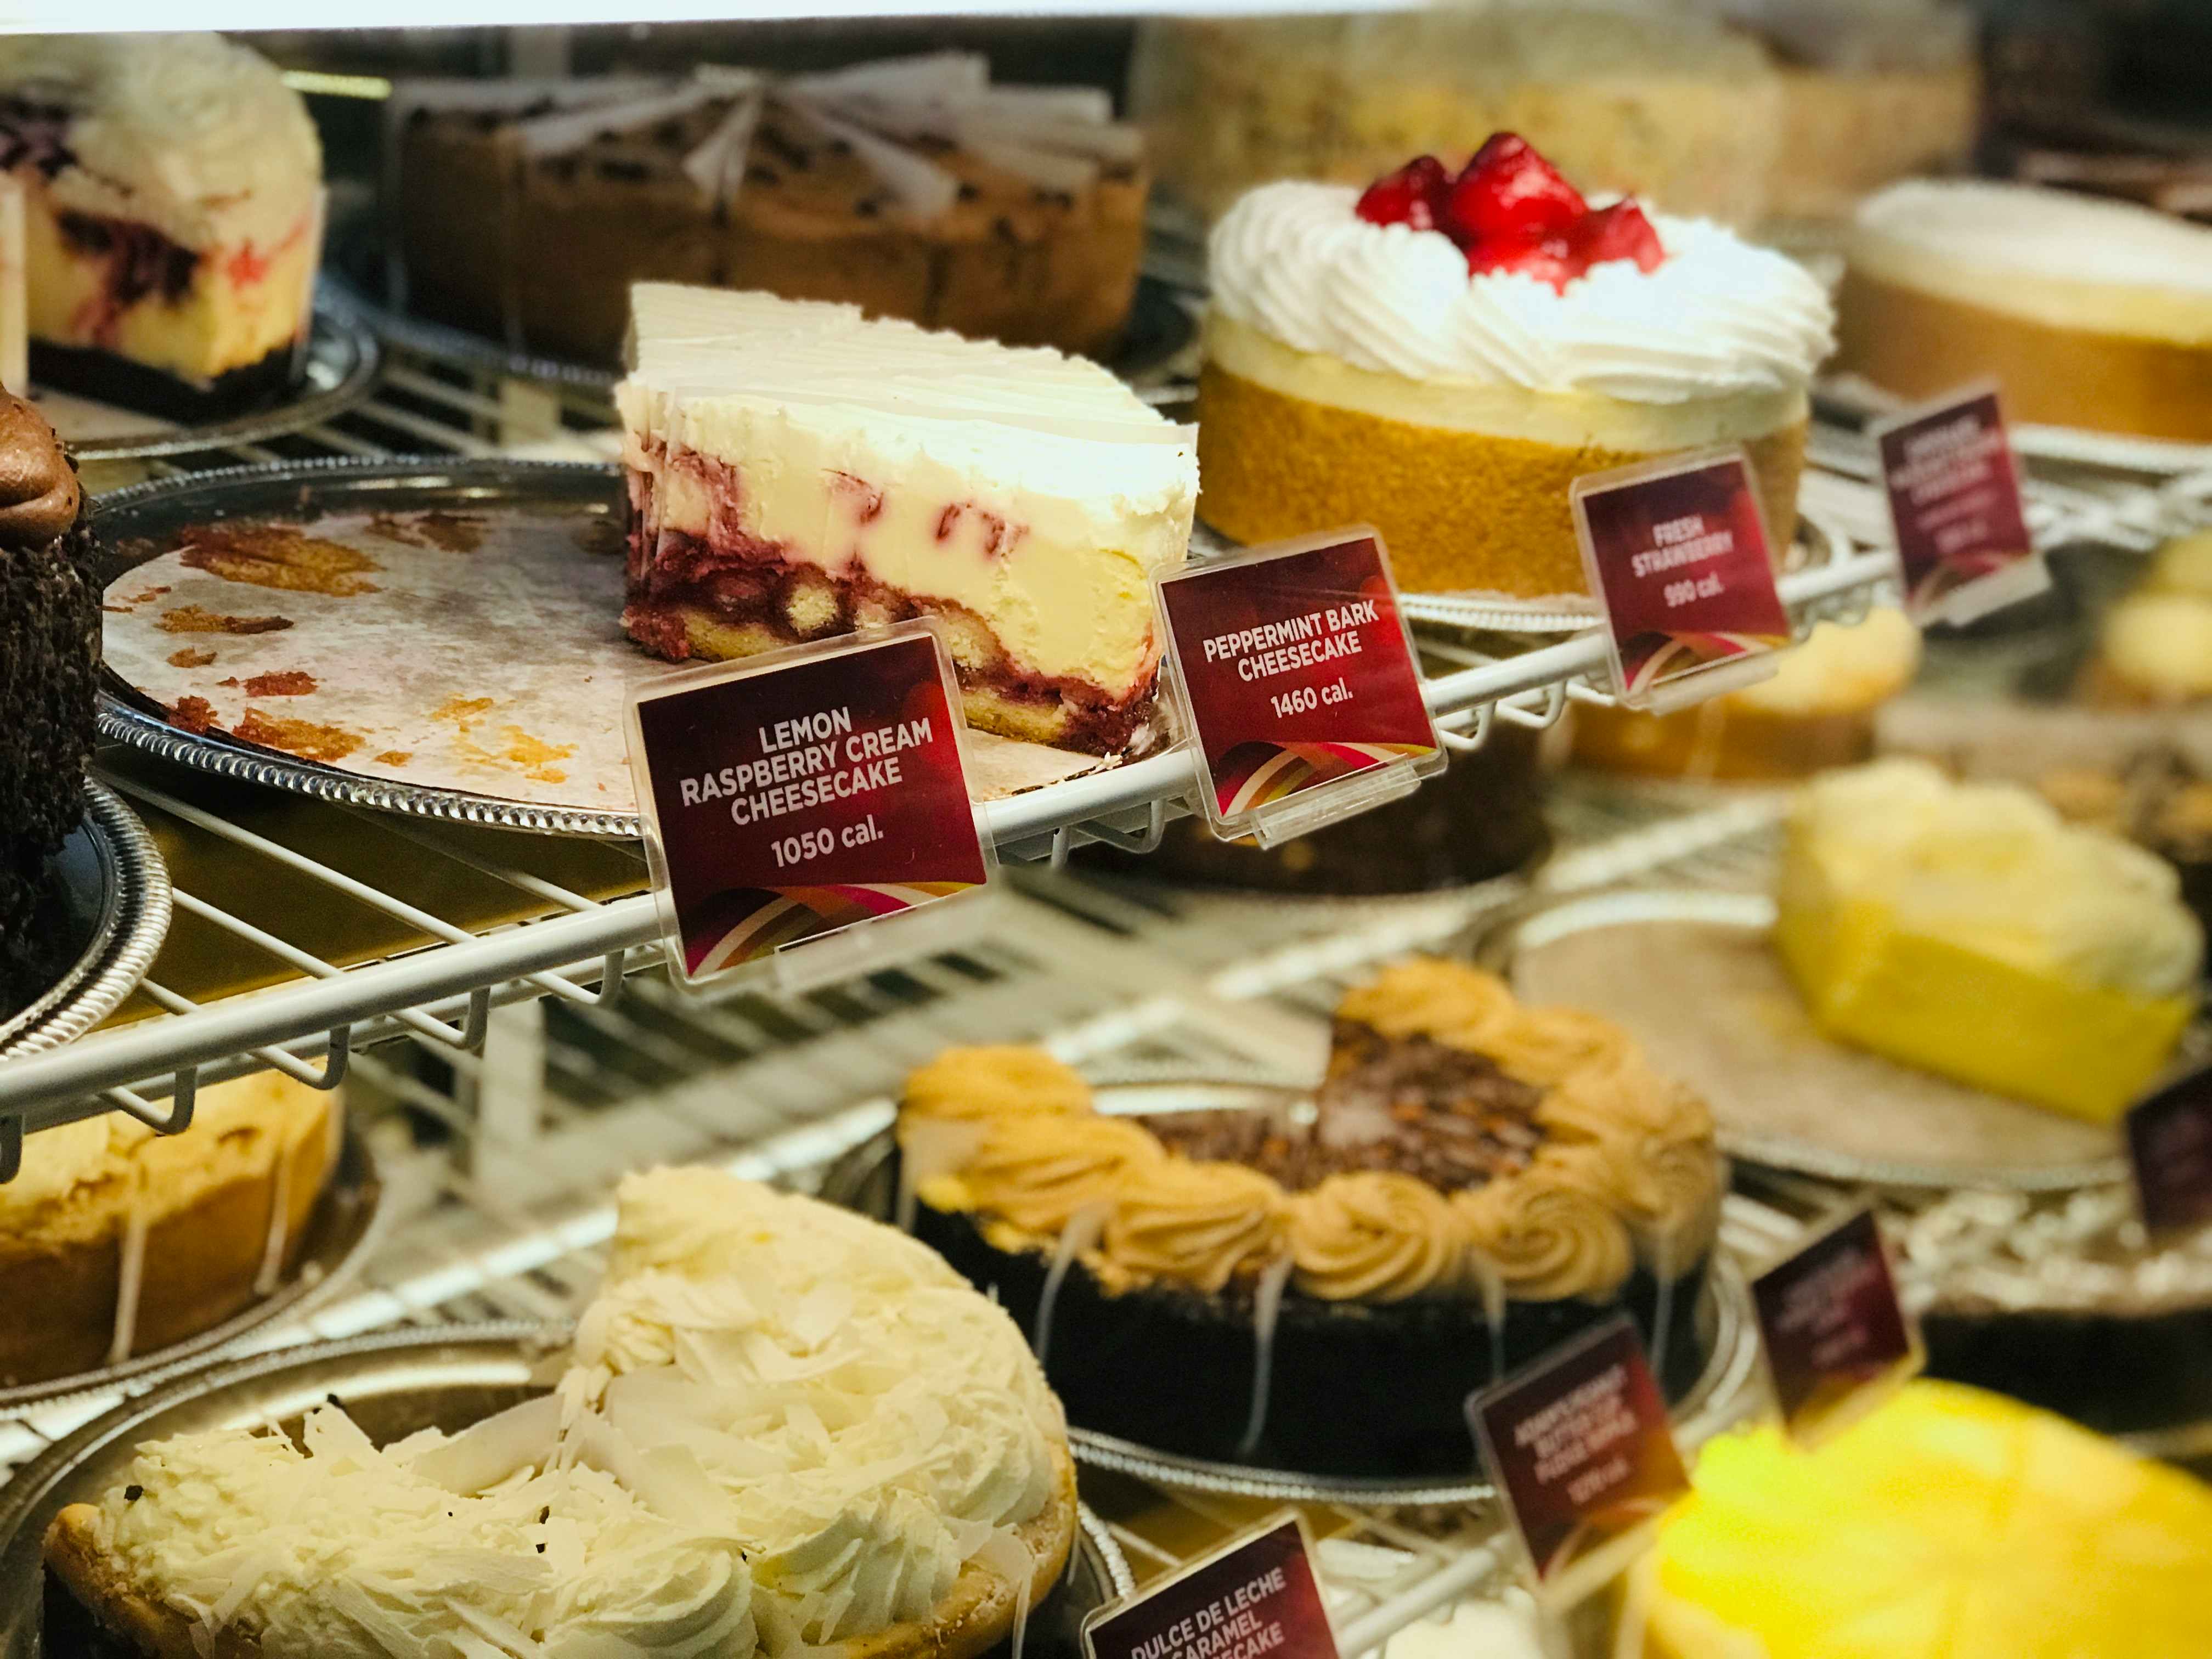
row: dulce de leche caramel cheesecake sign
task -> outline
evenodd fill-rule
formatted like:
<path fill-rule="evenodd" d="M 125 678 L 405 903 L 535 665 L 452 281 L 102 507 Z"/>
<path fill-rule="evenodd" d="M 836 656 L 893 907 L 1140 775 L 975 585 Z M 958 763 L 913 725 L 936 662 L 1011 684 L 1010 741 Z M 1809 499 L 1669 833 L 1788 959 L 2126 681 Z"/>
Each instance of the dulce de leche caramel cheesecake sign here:
<path fill-rule="evenodd" d="M 672 963 L 688 984 L 773 960 L 787 982 L 807 976 L 813 968 L 848 973 L 875 958 L 928 948 L 917 911 L 939 920 L 947 902 L 981 892 L 994 866 L 964 775 L 959 707 L 949 659 L 933 628 L 916 622 L 872 639 L 770 653 L 740 665 L 671 676 L 641 688 L 630 703 L 630 756 L 648 828 L 647 846 Z M 848 936 L 831 965 L 826 947 L 808 943 L 866 923 L 867 937 Z"/>
<path fill-rule="evenodd" d="M 1186 726 L 1194 736 L 1206 783 L 1200 801 L 1217 835 L 1273 844 L 1407 793 L 1445 763 L 1422 692 L 1419 672 L 1379 536 L 1362 527 L 1266 547 L 1162 578 L 1157 590 Z"/>
<path fill-rule="evenodd" d="M 1293 1511 L 1276 1515 L 1170 1577 L 1149 1583 L 1134 1595 L 1100 1609 L 1087 1617 L 1081 1632 L 1085 1659 L 1338 1659 L 1338 1650 L 1313 1568 L 1304 1527 Z"/>
<path fill-rule="evenodd" d="M 1690 1484 L 1672 1436 L 1666 1405 L 1632 1322 L 1624 1316 L 1553 1352 L 1514 1378 L 1469 1397 L 1468 1413 L 1483 1457 L 1526 1548 L 1540 1590 L 1562 1605 L 1578 1600 L 1613 1576 L 1642 1546 L 1647 1529 Z"/>
<path fill-rule="evenodd" d="M 1570 490 L 1589 584 L 1606 613 L 1617 697 L 1628 705 L 1662 712 L 1771 675 L 1773 651 L 1791 641 L 1790 623 L 1778 590 L 1755 481 L 1748 458 L 1738 448 L 1577 477 Z"/>
<path fill-rule="evenodd" d="M 1908 612 L 1917 623 L 1941 621 L 1960 624 L 2045 590 L 2050 580 L 2027 527 L 2018 471 L 1994 386 L 1978 386 L 1923 405 L 1875 426 L 1870 431 L 1880 459 L 1887 502 L 1902 564 Z"/>

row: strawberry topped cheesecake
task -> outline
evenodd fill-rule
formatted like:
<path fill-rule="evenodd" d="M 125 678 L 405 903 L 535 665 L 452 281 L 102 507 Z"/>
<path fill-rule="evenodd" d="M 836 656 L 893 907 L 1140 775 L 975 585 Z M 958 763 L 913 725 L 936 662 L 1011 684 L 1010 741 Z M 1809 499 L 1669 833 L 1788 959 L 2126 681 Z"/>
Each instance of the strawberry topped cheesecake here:
<path fill-rule="evenodd" d="M 1382 531 L 1401 583 L 1411 590 L 1492 592 L 1529 599 L 1586 591 L 1568 500 L 1573 477 L 1677 452 L 1740 442 L 1751 455 L 1777 544 L 1794 528 L 1813 372 L 1832 347 L 1832 308 L 1820 283 L 1786 256 L 1750 246 L 1714 223 L 1656 214 L 1632 198 L 1592 204 L 1521 137 L 1498 133 L 1456 174 L 1425 155 L 1366 187 L 1281 182 L 1248 193 L 1215 228 L 1209 248 L 1212 295 L 1200 383 L 1201 518 L 1232 538 L 1250 543 L 1364 521 Z"/>

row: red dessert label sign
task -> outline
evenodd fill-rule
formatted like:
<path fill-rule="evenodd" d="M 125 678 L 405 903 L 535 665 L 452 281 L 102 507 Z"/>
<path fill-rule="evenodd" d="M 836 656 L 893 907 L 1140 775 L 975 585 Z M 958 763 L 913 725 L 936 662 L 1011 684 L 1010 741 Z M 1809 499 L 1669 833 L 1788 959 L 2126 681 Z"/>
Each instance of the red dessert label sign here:
<path fill-rule="evenodd" d="M 863 922 L 882 923 L 983 889 L 993 865 L 964 776 L 959 706 L 948 658 L 932 628 L 914 623 L 878 638 L 797 648 L 647 684 L 633 696 L 629 742 L 671 961 L 684 982 L 696 984 Z"/>
<path fill-rule="evenodd" d="M 2130 1110 L 2125 1121 L 2125 1137 L 2141 1212 L 2147 1231 L 2160 1243 L 2212 1224 L 2212 1066 L 2204 1066 L 2158 1089 Z"/>
<path fill-rule="evenodd" d="M 1482 1455 L 1527 1550 L 1540 1590 L 1564 1603 L 1577 1600 L 1615 1574 L 1641 1546 L 1646 1529 L 1689 1486 L 1672 1436 L 1666 1405 L 1632 1322 L 1623 1316 L 1543 1359 L 1520 1376 L 1470 1397 L 1467 1409 Z"/>
<path fill-rule="evenodd" d="M 1875 1215 L 1863 1209 L 1760 1275 L 1753 1284 L 1753 1295 L 1776 1394 L 1790 1434 L 1802 1443 L 1814 1444 L 1871 1409 L 1921 1367 L 1922 1348 L 1900 1303 Z"/>
<path fill-rule="evenodd" d="M 1904 575 L 1907 610 L 1916 622 L 1943 621 L 1960 624 L 2047 588 L 2049 578 L 2027 526 L 2018 471 L 1993 385 L 1958 392 L 1879 423 L 1871 428 Z"/>
<path fill-rule="evenodd" d="M 1662 712 L 1771 675 L 1773 651 L 1790 642 L 1791 626 L 1778 591 L 1755 478 L 1747 456 L 1736 448 L 1577 477 L 1571 497 L 1589 583 L 1607 617 L 1617 698 L 1628 705 Z"/>
<path fill-rule="evenodd" d="M 1402 795 L 1444 763 L 1440 744 L 1423 697 L 1419 672 L 1378 535 L 1363 527 L 1267 547 L 1163 578 L 1158 590 L 1180 702 L 1205 775 L 1204 807 L 1218 835 L 1252 837 L 1267 846 Z"/>
<path fill-rule="evenodd" d="M 1178 1572 L 1089 1615 L 1082 1630 L 1085 1659 L 1338 1659 L 1338 1650 L 1313 1568 L 1303 1525 L 1294 1512 L 1281 1513 Z"/>

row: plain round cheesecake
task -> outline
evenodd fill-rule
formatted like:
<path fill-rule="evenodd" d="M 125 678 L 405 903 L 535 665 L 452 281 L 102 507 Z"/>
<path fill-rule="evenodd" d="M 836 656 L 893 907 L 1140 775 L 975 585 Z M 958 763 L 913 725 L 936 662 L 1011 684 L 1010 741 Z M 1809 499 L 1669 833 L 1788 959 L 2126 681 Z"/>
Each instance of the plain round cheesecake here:
<path fill-rule="evenodd" d="M 1364 521 L 1382 531 L 1401 586 L 1416 591 L 1488 591 L 1530 599 L 1587 591 L 1568 495 L 1574 477 L 1672 453 L 1741 443 L 1755 467 L 1771 536 L 1783 544 L 1794 529 L 1813 370 L 1829 349 L 1831 310 L 1820 284 L 1793 262 L 1706 222 L 1648 215 L 1632 199 L 1595 207 L 1521 139 L 1500 133 L 1455 178 L 1426 156 L 1366 188 L 1291 181 L 1251 191 L 1218 225 L 1209 246 L 1212 294 L 1200 391 L 1201 518 L 1247 544 Z"/>
<path fill-rule="evenodd" d="M 1909 399 L 1937 395 L 1984 377 L 1998 380 L 2008 415 L 2026 422 L 2212 443 L 2212 230 L 2143 206 L 2030 185 L 1990 182 L 1915 180 L 1892 187 L 1862 205 L 1852 229 L 1840 302 L 1838 366 Z"/>

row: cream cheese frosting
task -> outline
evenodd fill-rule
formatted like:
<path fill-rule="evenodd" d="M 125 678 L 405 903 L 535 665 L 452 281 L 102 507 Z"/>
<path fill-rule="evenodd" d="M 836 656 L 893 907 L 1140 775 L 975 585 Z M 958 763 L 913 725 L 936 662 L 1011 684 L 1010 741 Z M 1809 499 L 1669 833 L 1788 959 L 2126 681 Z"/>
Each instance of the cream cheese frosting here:
<path fill-rule="evenodd" d="M 2143 206 L 2041 186 L 1972 180 L 1911 180 L 1893 185 L 1860 204 L 1847 254 L 1855 273 L 2062 327 L 2093 329 L 2188 343 L 2212 342 L 2212 230 Z"/>
<path fill-rule="evenodd" d="M 88 33 L 0 37 L 0 88 L 23 100 L 66 107 L 72 113 L 64 143 L 73 161 L 53 175 L 46 188 L 58 208 L 149 224 L 181 246 L 198 251 L 248 245 L 265 256 L 302 229 L 321 187 L 321 152 L 303 102 L 266 58 L 212 33 Z"/>
<path fill-rule="evenodd" d="M 1507 271 L 1469 276 L 1465 255 L 1441 232 L 1371 224 L 1356 216 L 1354 187 L 1287 181 L 1262 187 L 1241 198 L 1212 234 L 1208 255 L 1214 304 L 1223 314 L 1296 349 L 1413 380 L 1514 386 L 1534 392 L 1595 393 L 1634 403 L 1671 404 L 1745 392 L 1801 392 L 1832 344 L 1832 310 L 1820 284 L 1788 257 L 1751 246 L 1710 222 L 1650 216 L 1668 257 L 1648 275 L 1628 260 L 1601 263 L 1558 292 L 1532 276 Z"/>
<path fill-rule="evenodd" d="M 1040 1371 L 1011 1321 L 923 1246 L 862 1218 L 706 1170 L 665 1170 L 624 1179 L 607 1279 L 582 1320 L 559 1389 L 450 1437 L 432 1429 L 379 1449 L 335 1407 L 309 1415 L 304 1453 L 282 1437 L 240 1427 L 149 1445 L 100 1509 L 100 1540 L 138 1583 L 210 1633 L 234 1625 L 270 1659 L 368 1659 L 427 1652 L 586 1659 L 794 1653 L 927 1615 L 971 1562 L 1025 1571 L 1013 1528 L 1040 1515 L 1056 1494 L 1064 1423 Z"/>
<path fill-rule="evenodd" d="M 2147 998 L 2172 997 L 2193 986 L 2203 956 L 2203 930 L 2179 899 L 2179 877 L 2170 864 L 2113 835 L 2067 824 L 2048 804 L 2023 788 L 2001 784 L 1956 784 L 1927 762 L 1899 758 L 1828 774 L 1807 787 L 1792 806 L 1790 836 L 1805 854 L 1785 867 L 1827 887 L 1826 898 L 1882 904 L 1911 931 L 1949 939 L 2029 972 L 2052 973 Z"/>

